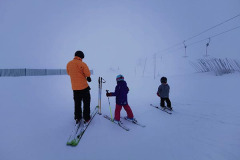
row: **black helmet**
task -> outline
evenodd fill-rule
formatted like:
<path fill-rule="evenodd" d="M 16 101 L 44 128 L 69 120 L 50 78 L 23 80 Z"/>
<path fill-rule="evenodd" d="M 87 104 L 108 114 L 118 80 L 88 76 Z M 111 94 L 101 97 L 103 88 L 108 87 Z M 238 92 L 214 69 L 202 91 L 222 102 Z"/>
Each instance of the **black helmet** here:
<path fill-rule="evenodd" d="M 77 56 L 81 58 L 82 60 L 84 57 L 84 53 L 81 51 L 76 51 L 75 54 L 75 56 Z"/>
<path fill-rule="evenodd" d="M 167 83 L 167 78 L 165 77 L 163 77 L 160 79 L 161 83 Z"/>

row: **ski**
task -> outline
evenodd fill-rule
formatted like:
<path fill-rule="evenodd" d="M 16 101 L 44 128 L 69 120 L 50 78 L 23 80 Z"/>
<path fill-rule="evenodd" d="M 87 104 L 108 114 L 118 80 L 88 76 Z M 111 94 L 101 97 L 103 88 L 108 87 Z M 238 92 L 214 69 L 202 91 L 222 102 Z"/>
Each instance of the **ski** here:
<path fill-rule="evenodd" d="M 94 110 L 91 114 L 91 118 L 88 123 L 89 124 L 84 125 L 86 126 L 81 127 L 80 132 L 78 128 L 78 132 L 79 131 L 76 135 L 75 138 L 70 142 L 66 144 L 72 146 L 77 146 L 83 135 L 91 122 L 94 117 L 98 111 L 98 106 L 96 106 Z"/>
<path fill-rule="evenodd" d="M 78 132 L 81 125 L 81 121 L 83 120 L 80 120 L 80 122 L 76 124 L 75 125 L 73 130 L 72 131 L 70 136 L 69 137 L 68 142 L 67 140 L 67 145 L 71 145 L 74 141 L 76 137 Z"/>
<path fill-rule="evenodd" d="M 127 117 L 121 117 L 121 118 L 133 123 L 134 124 L 138 125 L 142 127 L 146 127 L 146 126 L 140 123 L 134 118 L 133 120 L 127 119 Z"/>
<path fill-rule="evenodd" d="M 127 131 L 131 130 L 130 129 L 123 125 L 121 121 L 119 123 L 115 123 L 114 120 L 110 119 L 112 118 L 106 115 L 104 115 L 104 119 L 105 118 L 118 125 L 122 128 Z"/>
<path fill-rule="evenodd" d="M 151 104 L 149 105 L 151 106 L 165 112 L 169 114 L 172 114 L 172 112 L 169 112 L 171 111 L 166 108 L 163 109 L 162 107 L 159 107 L 155 105 Z"/>

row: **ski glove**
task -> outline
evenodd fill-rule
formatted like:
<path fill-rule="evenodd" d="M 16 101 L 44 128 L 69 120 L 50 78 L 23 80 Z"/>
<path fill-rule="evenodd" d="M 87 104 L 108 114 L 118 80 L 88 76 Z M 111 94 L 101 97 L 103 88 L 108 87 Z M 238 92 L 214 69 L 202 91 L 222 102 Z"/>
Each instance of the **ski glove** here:
<path fill-rule="evenodd" d="M 91 82 L 91 77 L 87 77 L 87 81 L 90 82 Z"/>
<path fill-rule="evenodd" d="M 107 98 L 108 97 L 113 95 L 110 93 L 106 93 Z"/>
<path fill-rule="evenodd" d="M 157 96 L 160 97 L 159 93 L 157 93 Z"/>

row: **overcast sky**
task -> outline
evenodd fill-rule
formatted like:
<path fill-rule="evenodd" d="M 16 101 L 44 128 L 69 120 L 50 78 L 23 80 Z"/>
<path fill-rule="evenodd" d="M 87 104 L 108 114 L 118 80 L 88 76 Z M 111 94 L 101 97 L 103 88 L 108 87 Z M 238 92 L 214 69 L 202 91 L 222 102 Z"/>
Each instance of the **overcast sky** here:
<path fill-rule="evenodd" d="M 163 54 L 160 51 L 182 41 L 203 31 L 230 18 L 240 14 L 240 0 L 133 0 L 20 0 L 0 0 L 0 68 L 65 68 L 68 61 L 72 60 L 75 50 L 82 50 L 85 54 L 85 60 L 91 69 L 106 67 L 133 67 L 142 59 L 147 57 L 152 58 L 153 53 Z M 231 58 L 240 57 L 240 29 L 238 29 L 212 39 L 209 48 L 210 55 L 217 56 L 223 56 Z M 233 20 L 199 36 L 188 42 L 191 43 L 211 36 L 235 27 L 240 26 L 240 17 Z M 188 55 L 201 57 L 205 52 L 205 42 L 188 47 Z M 183 50 L 175 50 L 173 54 L 183 54 Z"/>

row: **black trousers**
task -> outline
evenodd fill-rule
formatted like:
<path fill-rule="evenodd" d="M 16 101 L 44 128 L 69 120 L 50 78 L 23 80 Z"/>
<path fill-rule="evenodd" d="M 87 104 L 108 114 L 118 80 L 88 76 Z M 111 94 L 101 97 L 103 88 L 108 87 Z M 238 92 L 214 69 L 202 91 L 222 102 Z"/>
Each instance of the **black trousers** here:
<path fill-rule="evenodd" d="M 90 118 L 90 102 L 91 98 L 89 88 L 87 88 L 83 90 L 73 90 L 73 96 L 75 104 L 74 118 L 77 119 L 85 118 L 83 119 L 86 121 L 88 121 Z M 82 101 L 83 103 L 83 116 L 82 113 Z"/>
<path fill-rule="evenodd" d="M 161 103 L 159 104 L 163 107 L 165 107 L 165 100 L 167 104 L 167 107 L 171 108 L 171 102 L 169 98 L 161 98 Z"/>

